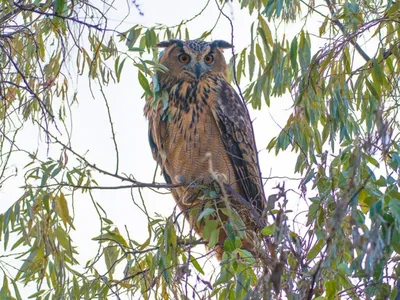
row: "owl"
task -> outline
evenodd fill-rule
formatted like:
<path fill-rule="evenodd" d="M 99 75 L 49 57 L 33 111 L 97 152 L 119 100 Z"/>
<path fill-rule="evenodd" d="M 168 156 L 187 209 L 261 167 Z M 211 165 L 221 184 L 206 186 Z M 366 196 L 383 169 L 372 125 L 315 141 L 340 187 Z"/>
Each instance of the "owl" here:
<path fill-rule="evenodd" d="M 257 227 L 253 216 L 249 210 L 249 205 L 261 215 L 266 205 L 251 119 L 245 104 L 228 81 L 228 68 L 222 51 L 233 46 L 229 43 L 220 39 L 210 42 L 198 40 L 174 40 L 160 42 L 157 46 L 164 49 L 159 61 L 168 71 L 158 73 L 158 88 L 162 95 L 159 99 L 147 98 L 144 111 L 149 123 L 149 140 L 154 158 L 158 164 L 167 183 L 182 185 L 172 190 L 172 195 L 191 227 L 202 237 L 204 230 L 204 221 L 198 221 L 198 217 L 205 205 L 207 198 L 204 187 L 220 187 L 219 192 L 228 186 L 233 193 L 240 196 L 241 201 L 230 193 L 225 193 L 225 201 L 214 199 L 216 210 L 228 206 L 234 209 L 243 221 L 245 234 L 242 240 L 242 248 L 253 252 L 254 245 L 252 241 Z M 224 242 L 227 237 L 227 232 L 223 223 L 230 221 L 226 213 L 217 214 L 222 222 L 218 238 L 218 243 L 214 246 L 217 257 L 220 261 L 224 251 Z"/>

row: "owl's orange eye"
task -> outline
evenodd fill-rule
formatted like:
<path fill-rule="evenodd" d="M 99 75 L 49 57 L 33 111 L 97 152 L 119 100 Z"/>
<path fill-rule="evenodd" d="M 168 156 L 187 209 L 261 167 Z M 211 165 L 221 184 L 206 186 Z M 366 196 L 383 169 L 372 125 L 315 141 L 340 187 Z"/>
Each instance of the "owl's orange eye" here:
<path fill-rule="evenodd" d="M 189 55 L 184 53 L 180 54 L 178 57 L 178 61 L 183 64 L 188 64 L 190 61 L 191 60 Z"/>
<path fill-rule="evenodd" d="M 209 65 L 210 64 L 214 62 L 214 59 L 213 55 L 209 54 L 204 57 L 204 62 Z"/>

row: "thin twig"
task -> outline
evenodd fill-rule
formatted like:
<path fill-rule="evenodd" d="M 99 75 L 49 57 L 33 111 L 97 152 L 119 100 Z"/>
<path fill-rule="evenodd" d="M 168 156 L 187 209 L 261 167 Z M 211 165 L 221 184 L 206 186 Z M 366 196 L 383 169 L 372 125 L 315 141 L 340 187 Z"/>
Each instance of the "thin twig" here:
<path fill-rule="evenodd" d="M 94 164 L 90 163 L 86 158 L 79 154 L 75 151 L 69 146 L 58 140 L 59 139 L 50 132 L 41 124 L 35 120 L 33 121 L 48 134 L 48 136 L 52 138 L 54 142 L 60 145 L 65 149 L 72 153 L 86 164 L 86 165 L 102 174 L 110 176 L 122 180 L 120 181 L 125 181 L 130 182 L 134 185 L 141 185 L 137 187 L 151 187 L 156 188 L 160 187 L 169 188 L 174 188 L 184 186 L 181 184 L 164 184 L 166 185 L 150 183 L 149 184 L 145 183 L 141 183 L 135 180 L 128 177 L 117 174 L 112 173 L 108 171 L 98 167 Z M 81 188 L 85 188 L 91 189 L 89 187 L 76 186 Z M 95 187 L 92 188 L 95 189 Z"/>
<path fill-rule="evenodd" d="M 111 128 L 112 138 L 113 141 L 116 154 L 116 169 L 115 174 L 118 174 L 119 168 L 119 154 L 114 127 L 111 114 L 110 109 L 107 98 L 105 94 L 102 86 L 100 82 L 100 79 L 98 79 L 99 87 L 100 87 L 100 91 L 102 95 L 105 102 L 106 107 L 108 116 L 109 122 Z"/>
<path fill-rule="evenodd" d="M 146 183 L 134 181 L 134 183 L 129 185 L 109 186 L 90 186 L 76 185 L 65 183 L 58 183 L 40 186 L 33 186 L 27 185 L 20 187 L 23 188 L 30 188 L 37 189 L 57 187 L 69 187 L 74 189 L 93 190 L 116 190 L 121 189 L 144 188 L 154 188 L 158 189 L 162 188 L 169 189 L 180 187 L 183 185 L 181 184 L 174 184 L 152 183 Z M 132 180 L 128 180 L 126 181 L 130 181 Z"/>
<path fill-rule="evenodd" d="M 334 8 L 330 0 L 325 0 L 331 13 L 333 19 L 331 19 L 332 22 L 337 25 L 344 35 L 347 35 L 344 25 L 336 18 L 336 13 Z M 370 61 L 371 59 L 358 44 L 354 39 L 350 39 L 350 43 L 354 46 L 358 53 L 363 57 L 366 62 Z"/>

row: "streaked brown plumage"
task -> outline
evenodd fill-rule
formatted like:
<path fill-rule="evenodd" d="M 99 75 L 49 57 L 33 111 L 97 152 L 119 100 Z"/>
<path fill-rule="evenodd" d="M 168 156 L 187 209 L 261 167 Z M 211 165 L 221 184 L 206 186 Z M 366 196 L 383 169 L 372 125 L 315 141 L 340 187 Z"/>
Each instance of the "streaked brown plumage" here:
<path fill-rule="evenodd" d="M 154 158 L 162 169 L 166 182 L 175 184 L 184 183 L 184 187 L 180 187 L 172 190 L 173 197 L 193 228 L 202 237 L 204 224 L 196 224 L 197 216 L 189 213 L 191 207 L 202 205 L 202 195 L 196 185 L 208 185 L 215 181 L 230 184 L 232 188 L 261 213 L 265 205 L 265 201 L 252 125 L 246 106 L 227 80 L 228 72 L 222 49 L 232 47 L 229 43 L 222 41 L 207 42 L 196 40 L 191 41 L 169 40 L 157 45 L 166 48 L 160 59 L 160 63 L 168 68 L 168 72 L 158 72 L 160 90 L 168 100 L 167 105 L 161 100 L 155 103 L 153 98 L 146 99 L 145 114 L 149 121 L 149 136 Z M 251 219 L 248 209 L 233 197 L 229 197 L 229 204 L 236 209 L 246 225 L 246 236 L 242 242 L 244 248 L 252 251 L 251 235 L 255 228 L 255 224 Z M 217 257 L 221 259 L 226 232 L 220 229 L 219 241 L 220 245 L 216 247 Z"/>

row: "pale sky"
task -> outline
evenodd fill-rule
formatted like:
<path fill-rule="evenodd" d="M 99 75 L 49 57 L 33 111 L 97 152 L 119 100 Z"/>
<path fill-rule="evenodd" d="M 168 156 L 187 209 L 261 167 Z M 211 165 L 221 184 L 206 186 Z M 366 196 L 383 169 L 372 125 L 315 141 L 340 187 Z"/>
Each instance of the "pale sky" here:
<path fill-rule="evenodd" d="M 137 80 L 136 68 L 126 61 L 120 83 L 110 85 L 104 89 L 108 99 L 116 133 L 120 158 L 120 174 L 130 174 L 142 182 L 151 182 L 156 164 L 152 157 L 147 137 L 147 123 L 143 115 L 144 100 L 141 96 L 143 92 Z M 76 85 L 78 93 L 79 104 L 72 107 L 72 148 L 102 169 L 115 171 L 115 153 L 105 103 L 97 87 L 93 81 L 94 100 L 88 88 L 88 81 L 85 76 L 79 77 Z M 290 150 L 275 156 L 274 151 L 268 153 L 265 149 L 271 138 L 277 135 L 285 124 L 288 116 L 292 113 L 292 100 L 289 96 L 276 99 L 272 98 L 270 109 L 264 104 L 261 111 L 255 111 L 249 106 L 250 114 L 254 120 L 254 127 L 261 168 L 264 177 L 271 175 L 279 176 L 300 177 L 293 174 L 296 157 Z M 145 16 L 140 16 L 135 8 L 131 8 L 130 14 L 117 30 L 124 31 L 138 23 L 148 26 L 159 24 L 174 25 L 197 14 L 207 1 L 182 1 L 175 0 L 163 1 L 137 1 Z M 128 228 L 131 238 L 142 243 L 147 237 L 147 218 L 132 202 L 130 190 L 125 190 L 93 191 L 94 198 L 107 213 L 108 218 L 114 221 L 124 235 L 124 225 Z M 96 254 L 98 244 L 90 239 L 100 234 L 98 219 L 89 195 L 76 192 L 74 204 L 75 219 L 74 223 L 76 230 L 71 232 L 74 245 L 78 245 L 79 259 L 83 265 Z M 224 10 L 234 21 L 234 42 L 237 52 L 250 43 L 250 18 L 247 11 L 241 11 L 237 5 L 227 5 Z M 173 211 L 175 203 L 171 195 L 160 195 L 149 190 L 142 190 L 151 217 L 156 213 L 168 217 Z M 30 124 L 26 124 L 17 139 L 17 146 L 33 151 L 39 146 L 39 157 L 45 161 L 47 148 L 44 140 Z M 213 26 L 219 14 L 215 4 L 212 0 L 209 7 L 201 16 L 187 25 L 192 39 L 198 37 Z M 0 191 L 0 211 L 4 212 L 22 194 L 22 190 L 17 188 L 23 184 L 19 177 L 9 180 Z M 231 35 L 229 22 L 222 16 L 209 39 L 223 39 L 230 41 Z M 121 21 L 126 14 L 126 2 L 120 1 L 120 6 L 109 14 L 110 20 Z M 18 168 L 18 176 L 24 175 L 23 165 L 29 162 L 24 153 L 15 157 L 12 164 Z M 118 185 L 122 182 L 94 174 L 100 185 Z M 291 193 L 292 207 L 295 212 L 304 204 L 295 194 Z M 265 187 L 266 196 L 275 193 L 271 188 L 283 180 L 273 179 Z M 56 159 L 60 156 L 60 149 L 51 145 L 49 155 Z M 287 186 L 297 189 L 298 181 L 286 182 Z M 68 153 L 71 160 L 68 166 L 73 167 L 72 153 Z M 134 190 L 135 199 L 140 202 L 139 194 Z M 231 56 L 230 51 L 225 51 L 227 61 Z M 162 176 L 157 175 L 157 182 L 163 182 Z M 241 84 L 242 91 L 246 85 L 244 80 Z M 122 43 L 120 50 L 125 51 L 125 47 Z M 66 140 L 66 135 L 60 138 Z M 1 246 L 0 256 L 3 250 Z"/>

